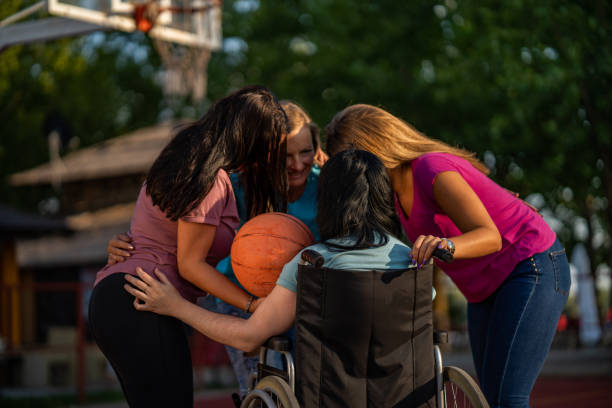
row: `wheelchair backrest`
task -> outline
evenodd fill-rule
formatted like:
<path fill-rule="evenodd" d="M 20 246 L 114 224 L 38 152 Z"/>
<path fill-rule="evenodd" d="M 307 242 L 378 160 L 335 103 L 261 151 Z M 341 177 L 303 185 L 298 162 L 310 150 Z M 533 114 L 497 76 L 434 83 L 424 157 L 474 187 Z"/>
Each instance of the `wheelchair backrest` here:
<path fill-rule="evenodd" d="M 431 295 L 433 268 L 430 264 L 420 269 L 355 271 L 300 265 L 298 272 L 296 325 L 296 394 L 302 407 L 368 407 L 419 406 L 431 400 L 435 392 L 432 334 L 432 304 Z"/>

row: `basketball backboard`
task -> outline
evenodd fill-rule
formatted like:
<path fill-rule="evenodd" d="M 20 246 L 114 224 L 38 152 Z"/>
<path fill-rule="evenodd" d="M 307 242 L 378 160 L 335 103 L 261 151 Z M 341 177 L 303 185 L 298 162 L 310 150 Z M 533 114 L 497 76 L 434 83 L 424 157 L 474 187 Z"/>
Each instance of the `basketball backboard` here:
<path fill-rule="evenodd" d="M 48 12 L 53 15 L 108 27 L 129 32 L 137 30 L 146 31 L 151 37 L 161 40 L 193 47 L 199 47 L 214 50 L 221 48 L 221 2 L 214 0 L 64 0 L 48 0 Z M 141 19 L 150 24 L 144 26 L 139 23 Z"/>

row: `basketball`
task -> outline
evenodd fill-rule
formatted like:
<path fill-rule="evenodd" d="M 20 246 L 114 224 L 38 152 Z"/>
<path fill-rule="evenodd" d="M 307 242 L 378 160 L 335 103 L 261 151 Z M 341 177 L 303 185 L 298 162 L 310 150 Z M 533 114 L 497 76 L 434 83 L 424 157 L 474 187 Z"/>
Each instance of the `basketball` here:
<path fill-rule="evenodd" d="M 234 273 L 240 283 L 248 292 L 258 297 L 267 296 L 274 287 L 283 267 L 287 263 L 302 249 L 314 243 L 313 235 L 306 225 L 296 217 L 283 213 L 274 212 L 259 215 L 246 222 L 239 230 L 233 241 L 231 249 L 231 262 Z"/>

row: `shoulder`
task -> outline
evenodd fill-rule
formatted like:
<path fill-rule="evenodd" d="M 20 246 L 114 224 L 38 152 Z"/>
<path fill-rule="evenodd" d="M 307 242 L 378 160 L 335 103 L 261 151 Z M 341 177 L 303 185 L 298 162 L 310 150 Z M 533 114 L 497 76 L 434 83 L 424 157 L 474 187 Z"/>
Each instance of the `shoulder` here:
<path fill-rule="evenodd" d="M 305 248 L 295 255 L 289 262 L 284 265 L 280 274 L 276 282 L 276 284 L 285 288 L 293 292 L 297 292 L 297 279 L 298 267 L 302 252 L 307 249 L 312 249 L 320 253 L 321 244 L 315 244 Z"/>
<path fill-rule="evenodd" d="M 230 185 L 231 183 L 230 175 L 223 169 L 219 169 L 215 181 L 217 183 L 221 183 L 225 185 Z"/>
<path fill-rule="evenodd" d="M 306 188 L 300 199 L 305 198 L 303 199 L 310 200 L 309 196 L 310 197 L 316 197 L 317 187 L 318 189 L 318 183 L 320 172 L 320 168 L 316 165 L 312 167 L 312 168 L 307 180 Z"/>
<path fill-rule="evenodd" d="M 433 152 L 431 153 L 427 153 L 419 157 L 412 162 L 413 171 L 434 173 L 438 173 L 444 171 L 455 170 L 464 165 L 467 161 L 462 158 L 449 153 Z"/>
<path fill-rule="evenodd" d="M 215 201 L 221 198 L 226 198 L 229 193 L 233 190 L 231 181 L 229 176 L 227 172 L 223 169 L 219 169 L 214 182 L 211 188 L 204 198 L 204 200 L 209 200 L 211 199 Z"/>
<path fill-rule="evenodd" d="M 467 160 L 449 153 L 441 153 L 435 152 L 425 154 L 412 161 L 411 166 L 415 183 L 422 189 L 431 187 L 437 176 L 441 173 L 451 171 L 457 172 L 463 174 L 471 165 Z"/>
<path fill-rule="evenodd" d="M 225 170 L 221 169 L 218 172 L 213 185 L 209 191 L 203 198 L 197 207 L 189 213 L 181 218 L 183 221 L 212 224 L 217 225 L 222 217 L 226 215 L 236 215 L 235 202 L 234 196 L 232 193 L 232 185 L 229 176 Z"/>

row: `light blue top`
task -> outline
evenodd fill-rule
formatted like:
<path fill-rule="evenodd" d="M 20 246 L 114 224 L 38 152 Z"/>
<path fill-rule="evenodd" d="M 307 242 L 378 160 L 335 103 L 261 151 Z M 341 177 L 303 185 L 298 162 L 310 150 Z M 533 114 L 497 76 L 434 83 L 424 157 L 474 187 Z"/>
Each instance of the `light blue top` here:
<path fill-rule="evenodd" d="M 316 164 L 312 168 L 306 182 L 306 186 L 304 191 L 297 201 L 288 204 L 287 213 L 294 216 L 304 222 L 313 234 L 316 242 L 319 240 L 319 234 L 316 222 L 317 206 L 317 200 L 316 196 L 320 169 Z M 240 226 L 246 222 L 246 206 L 243 188 L 240 183 L 240 179 L 237 173 L 230 174 L 230 180 L 233 187 L 240 220 Z M 226 276 L 235 283 L 241 286 L 235 277 L 231 264 L 230 257 L 226 257 L 217 264 L 216 269 Z"/>
<path fill-rule="evenodd" d="M 364 249 L 352 250 L 337 250 L 328 247 L 322 243 L 317 243 L 305 249 L 313 249 L 324 257 L 325 261 L 323 266 L 329 268 L 354 270 L 358 271 L 396 269 L 406 269 L 411 266 L 410 248 L 399 240 L 388 234 L 388 241 L 386 245 Z M 276 283 L 276 284 L 294 292 L 297 290 L 297 277 L 298 265 L 302 251 L 289 262 L 285 265 Z M 345 245 L 350 245 L 352 240 L 347 239 L 341 240 L 334 239 L 329 242 Z"/>

